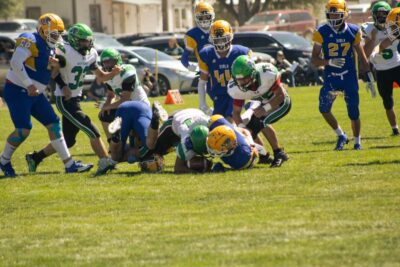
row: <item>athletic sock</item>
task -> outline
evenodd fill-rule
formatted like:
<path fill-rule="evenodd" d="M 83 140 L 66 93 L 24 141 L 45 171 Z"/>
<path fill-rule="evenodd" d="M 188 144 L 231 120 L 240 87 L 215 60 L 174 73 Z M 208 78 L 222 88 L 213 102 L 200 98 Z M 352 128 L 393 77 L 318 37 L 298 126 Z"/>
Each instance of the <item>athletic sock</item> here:
<path fill-rule="evenodd" d="M 392 129 L 398 129 L 398 125 L 397 124 L 394 126 L 392 126 Z"/>
<path fill-rule="evenodd" d="M 344 133 L 340 126 L 338 126 L 338 128 L 334 130 L 334 131 L 337 135 L 338 136 L 344 135 Z"/>
<path fill-rule="evenodd" d="M 62 161 L 63 161 L 71 157 L 65 141 L 64 137 L 61 137 L 61 138 L 53 140 L 51 140 L 51 144 L 53 147 L 57 152 Z"/>
<path fill-rule="evenodd" d="M 65 163 L 64 164 L 66 168 L 68 168 L 72 166 L 74 162 L 71 158 L 70 160 L 69 160 Z"/>
<path fill-rule="evenodd" d="M 354 137 L 354 143 L 356 144 L 360 144 L 361 138 L 359 135 L 358 137 Z"/>
<path fill-rule="evenodd" d="M 16 149 L 17 148 L 13 146 L 7 142 L 6 142 L 3 153 L 1 155 L 0 159 L 0 163 L 4 165 L 10 162 L 11 160 L 11 158 Z"/>

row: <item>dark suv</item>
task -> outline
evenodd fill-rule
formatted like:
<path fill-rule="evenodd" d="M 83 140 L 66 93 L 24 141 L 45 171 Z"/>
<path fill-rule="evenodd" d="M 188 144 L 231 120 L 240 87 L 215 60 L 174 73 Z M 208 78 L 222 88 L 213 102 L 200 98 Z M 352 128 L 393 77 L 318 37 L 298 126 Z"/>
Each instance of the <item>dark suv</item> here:
<path fill-rule="evenodd" d="M 241 32 L 235 33 L 233 40 L 233 44 L 239 44 L 251 48 L 255 52 L 259 52 L 268 54 L 275 59 L 278 51 L 283 51 L 286 58 L 291 62 L 295 60 L 298 61 L 298 57 L 305 58 L 310 58 L 312 49 L 311 43 L 302 37 L 290 32 L 278 31 L 272 31 L 268 32 Z"/>

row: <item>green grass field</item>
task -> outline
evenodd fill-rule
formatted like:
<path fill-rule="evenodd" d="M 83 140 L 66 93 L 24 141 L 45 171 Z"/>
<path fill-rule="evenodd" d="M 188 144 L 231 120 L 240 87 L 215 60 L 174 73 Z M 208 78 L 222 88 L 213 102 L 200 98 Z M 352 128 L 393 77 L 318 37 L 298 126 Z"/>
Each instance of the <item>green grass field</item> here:
<path fill-rule="evenodd" d="M 32 134 L 14 155 L 13 164 L 19 175 L 17 179 L 0 179 L 0 266 L 246 266 L 400 266 L 400 137 L 392 137 L 380 98 L 371 99 L 361 87 L 361 103 L 363 151 L 352 151 L 352 142 L 341 152 L 333 151 L 336 137 L 323 120 L 318 111 L 318 87 L 289 89 L 293 103 L 292 111 L 283 119 L 274 125 L 291 160 L 275 170 L 259 164 L 250 170 L 215 174 L 189 175 L 172 174 L 174 155 L 168 154 L 166 172 L 159 174 L 139 174 L 137 165 L 120 164 L 116 172 L 96 179 L 89 174 L 64 175 L 63 166 L 56 156 L 46 159 L 35 175 L 28 174 L 24 158 L 25 153 L 41 149 L 47 142 L 47 135 L 43 127 L 35 122 Z M 78 143 L 71 151 L 75 158 L 94 163 L 98 162 L 90 149 L 87 137 L 80 133 Z M 335 102 L 334 110 L 344 130 L 350 135 L 351 131 L 343 97 Z M 8 112 L 4 107 L 0 109 L 0 150 L 12 126 Z M 184 95 L 185 105 L 167 107 L 168 111 L 197 105 L 197 95 Z M 100 126 L 93 103 L 85 103 L 84 108 Z M 395 97 L 400 100 L 400 92 L 396 89 Z"/>

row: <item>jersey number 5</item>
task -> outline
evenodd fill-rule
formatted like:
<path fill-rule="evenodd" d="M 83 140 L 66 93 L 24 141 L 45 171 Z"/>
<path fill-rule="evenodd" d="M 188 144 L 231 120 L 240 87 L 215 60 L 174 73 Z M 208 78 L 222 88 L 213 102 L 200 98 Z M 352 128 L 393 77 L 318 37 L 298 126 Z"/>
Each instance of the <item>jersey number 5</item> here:
<path fill-rule="evenodd" d="M 214 75 L 219 84 L 221 84 L 222 87 L 224 87 L 226 86 L 228 81 L 229 81 L 231 77 L 230 72 L 229 70 L 225 70 L 224 72 L 220 74 L 218 70 L 215 70 L 214 73 Z"/>
<path fill-rule="evenodd" d="M 329 43 L 328 46 L 329 52 L 329 56 L 331 57 L 335 57 L 339 56 L 338 50 L 339 50 L 339 44 L 342 49 L 343 49 L 341 54 L 340 56 L 342 57 L 346 57 L 347 54 L 351 47 L 350 43 L 339 43 L 341 44 L 333 43 Z"/>

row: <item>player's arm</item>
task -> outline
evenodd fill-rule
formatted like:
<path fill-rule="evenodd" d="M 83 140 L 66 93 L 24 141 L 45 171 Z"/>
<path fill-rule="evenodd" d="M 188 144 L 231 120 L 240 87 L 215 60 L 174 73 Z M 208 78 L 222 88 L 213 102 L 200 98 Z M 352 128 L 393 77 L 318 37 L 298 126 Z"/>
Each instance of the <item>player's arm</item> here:
<path fill-rule="evenodd" d="M 274 94 L 276 96 L 267 103 L 255 109 L 254 112 L 255 116 L 259 118 L 262 117 L 266 116 L 272 111 L 276 109 L 284 102 L 287 95 L 286 91 L 281 84 L 279 78 L 274 84 L 271 89 L 271 90 Z"/>
<path fill-rule="evenodd" d="M 208 71 L 208 67 L 206 63 L 199 57 L 200 77 L 198 84 L 199 108 L 207 114 L 210 115 L 211 111 L 206 102 L 206 91 L 209 74 Z"/>
<path fill-rule="evenodd" d="M 197 46 L 197 42 L 193 38 L 188 35 L 185 35 L 184 40 L 185 48 L 180 60 L 181 60 L 182 65 L 188 68 L 190 64 L 189 63 L 189 58 L 190 54 L 194 52 L 196 50 Z"/>
<path fill-rule="evenodd" d="M 379 52 L 381 52 L 389 47 L 393 44 L 393 41 L 392 41 L 388 38 L 384 39 L 379 45 Z"/>
<path fill-rule="evenodd" d="M 368 60 L 362 45 L 361 44 L 361 33 L 359 30 L 356 34 L 353 46 L 357 53 L 361 61 L 361 66 L 360 66 L 363 71 L 368 72 L 370 71 L 370 68 Z"/>
<path fill-rule="evenodd" d="M 101 69 L 98 65 L 97 62 L 94 62 L 90 67 L 91 70 L 95 72 L 97 82 L 100 83 L 107 81 L 111 79 L 115 76 L 119 74 L 122 70 L 121 66 L 117 65 L 114 66 L 110 72 L 106 72 Z"/>
<path fill-rule="evenodd" d="M 361 27 L 364 39 L 364 43 L 363 47 L 367 58 L 371 55 L 376 46 L 375 47 L 376 37 L 378 31 L 374 26 L 373 30 L 369 33 L 367 31 L 366 26 L 362 25 L 364 26 Z"/>
<path fill-rule="evenodd" d="M 233 99 L 233 110 L 232 117 L 235 123 L 239 126 L 241 126 L 243 123 L 241 116 L 241 114 L 242 108 L 244 104 L 244 100 Z"/>
<path fill-rule="evenodd" d="M 132 93 L 136 85 L 136 75 L 132 75 L 124 80 L 122 84 L 122 91 L 120 97 L 117 101 L 113 103 L 109 103 L 108 105 L 105 104 L 103 108 L 105 110 L 110 110 L 118 108 L 122 103 L 130 100 L 131 98 Z"/>

